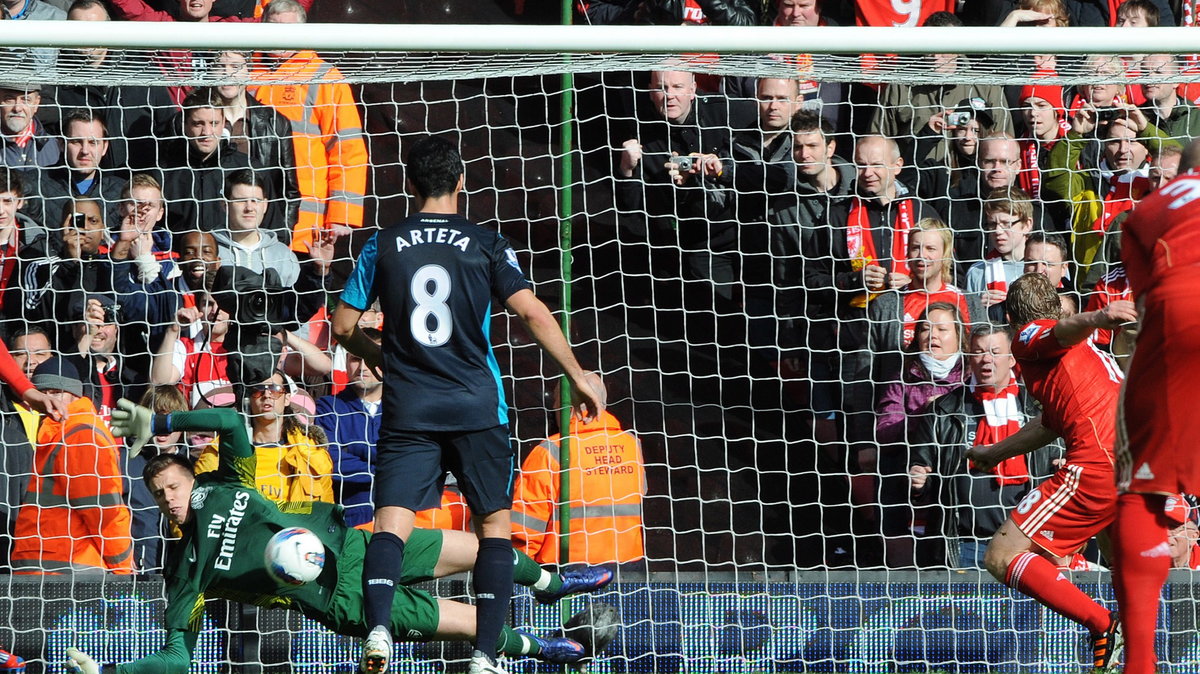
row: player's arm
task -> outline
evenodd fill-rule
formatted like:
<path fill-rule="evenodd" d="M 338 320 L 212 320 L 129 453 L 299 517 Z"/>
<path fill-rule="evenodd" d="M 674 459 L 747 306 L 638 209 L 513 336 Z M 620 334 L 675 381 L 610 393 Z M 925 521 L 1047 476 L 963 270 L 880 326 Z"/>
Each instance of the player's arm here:
<path fill-rule="evenodd" d="M 570 346 L 550 311 L 529 289 L 522 289 L 509 296 L 505 302 L 507 308 L 519 317 L 529 333 L 560 367 L 572 384 L 573 405 L 586 422 L 596 418 L 604 410 L 604 403 L 586 380 L 584 371 L 577 361 Z"/>
<path fill-rule="evenodd" d="M 1001 462 L 1007 459 L 1032 452 L 1051 443 L 1058 438 L 1058 434 L 1043 425 L 1041 414 L 1026 423 L 1022 428 L 1012 435 L 992 445 L 971 447 L 965 455 L 979 471 L 990 471 Z"/>
<path fill-rule="evenodd" d="M 1114 329 L 1126 323 L 1136 322 L 1138 317 L 1136 308 L 1132 301 L 1120 300 L 1113 302 L 1100 310 L 1080 313 L 1059 320 L 1054 327 L 1054 336 L 1062 346 L 1072 346 L 1085 340 L 1097 329 Z"/>
<path fill-rule="evenodd" d="M 111 427 L 115 436 L 135 439 L 131 451 L 136 452 L 152 436 L 158 434 L 166 435 L 178 431 L 214 431 L 220 439 L 217 475 L 226 480 L 232 480 L 253 487 L 255 470 L 253 446 L 248 436 L 244 417 L 233 408 L 215 408 L 158 415 L 125 399 L 120 399 L 112 415 Z"/>

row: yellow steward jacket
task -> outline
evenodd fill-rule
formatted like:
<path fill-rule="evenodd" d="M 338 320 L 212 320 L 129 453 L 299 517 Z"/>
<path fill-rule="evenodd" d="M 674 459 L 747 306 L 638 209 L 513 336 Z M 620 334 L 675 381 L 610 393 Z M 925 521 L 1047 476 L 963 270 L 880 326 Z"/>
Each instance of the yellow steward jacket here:
<path fill-rule="evenodd" d="M 338 225 L 358 227 L 363 224 L 363 206 L 367 186 L 368 158 L 361 116 L 349 85 L 335 80 L 343 79 L 341 73 L 311 51 L 301 51 L 274 67 L 261 54 L 255 59 L 252 70 L 253 85 L 247 88 L 260 102 L 273 107 L 291 122 L 298 184 L 302 199 L 291 247 L 294 251 L 307 252 L 316 232 L 324 227 Z"/>
<path fill-rule="evenodd" d="M 123 487 L 116 442 L 89 398 L 82 397 L 69 404 L 67 417 L 60 422 L 44 415 L 37 434 L 33 473 L 14 526 L 14 546 L 11 558 L 15 573 L 53 573 L 99 571 L 130 573 L 134 570 L 130 511 L 123 501 Z"/>
<path fill-rule="evenodd" d="M 645 476 L 640 444 L 630 432 L 623 430 L 615 417 L 606 412 L 589 425 L 573 418 L 570 427 L 569 508 L 569 561 L 596 564 L 634 561 L 644 557 L 642 503 L 645 492 Z M 514 545 L 542 564 L 559 564 L 559 537 L 561 530 L 558 505 L 560 497 L 559 435 L 554 435 L 534 448 L 524 462 L 514 485 L 514 500 L 512 516 Z"/>
<path fill-rule="evenodd" d="M 296 501 L 311 501 L 334 502 L 332 477 L 333 463 L 327 449 L 316 443 L 301 430 L 292 430 L 281 445 L 255 445 L 256 466 L 255 479 L 257 488 L 265 497 L 277 503 Z M 195 473 L 200 474 L 215 470 L 218 465 L 218 441 L 214 441 L 202 451 L 195 464 Z"/>

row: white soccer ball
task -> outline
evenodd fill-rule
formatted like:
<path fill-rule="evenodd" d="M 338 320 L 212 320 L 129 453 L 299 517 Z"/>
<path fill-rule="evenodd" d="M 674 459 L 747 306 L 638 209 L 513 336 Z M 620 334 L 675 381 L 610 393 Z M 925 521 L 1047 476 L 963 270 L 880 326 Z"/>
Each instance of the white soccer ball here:
<path fill-rule="evenodd" d="M 290 527 L 277 532 L 267 544 L 265 552 L 265 565 L 269 574 L 281 583 L 291 585 L 300 585 L 315 580 L 320 574 L 325 564 L 325 547 L 319 538 L 309 530 L 299 527 Z"/>

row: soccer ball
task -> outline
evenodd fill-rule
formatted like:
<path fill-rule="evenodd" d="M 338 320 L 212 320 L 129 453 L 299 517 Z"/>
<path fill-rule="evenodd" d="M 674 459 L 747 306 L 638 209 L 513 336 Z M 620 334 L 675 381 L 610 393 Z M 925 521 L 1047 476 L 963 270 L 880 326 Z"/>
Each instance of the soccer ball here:
<path fill-rule="evenodd" d="M 269 574 L 282 584 L 299 585 L 315 580 L 321 573 L 325 562 L 325 548 L 320 539 L 309 530 L 299 527 L 290 527 L 277 532 L 267 544 L 265 552 L 265 565 Z"/>

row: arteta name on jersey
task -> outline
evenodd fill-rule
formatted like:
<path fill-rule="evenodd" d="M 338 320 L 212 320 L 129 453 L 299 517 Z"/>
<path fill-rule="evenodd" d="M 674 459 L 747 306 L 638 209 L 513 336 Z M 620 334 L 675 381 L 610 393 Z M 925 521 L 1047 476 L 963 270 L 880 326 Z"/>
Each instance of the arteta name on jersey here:
<path fill-rule="evenodd" d="M 425 244 L 447 244 L 459 248 L 461 252 L 467 252 L 470 238 L 463 235 L 460 230 L 443 227 L 427 227 L 419 229 L 414 228 L 408 232 L 408 239 L 402 233 L 396 237 L 397 252 L 402 251 L 406 248 L 413 246 Z"/>

